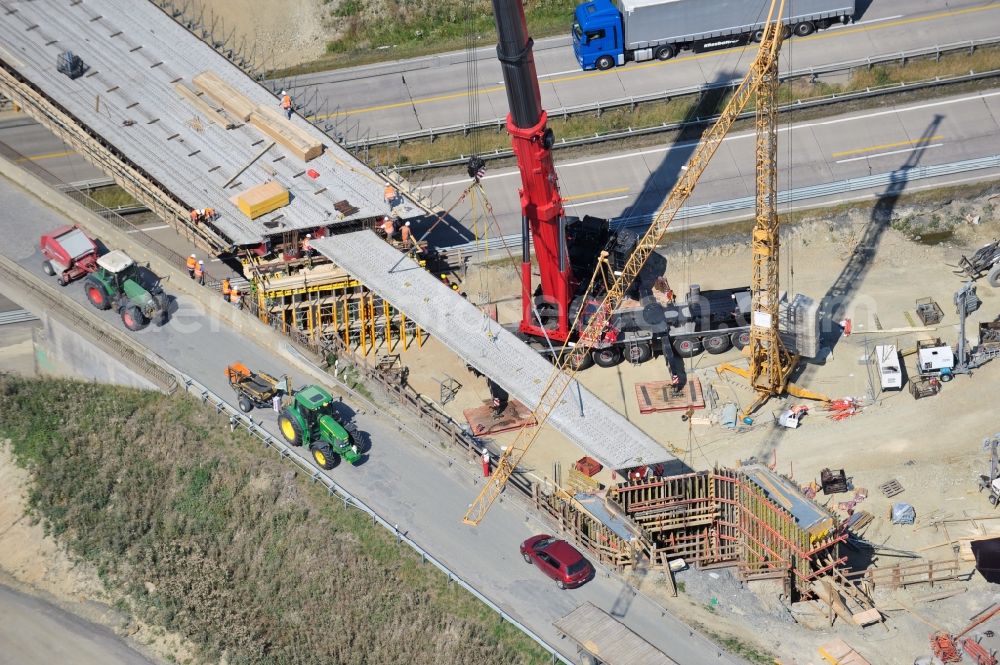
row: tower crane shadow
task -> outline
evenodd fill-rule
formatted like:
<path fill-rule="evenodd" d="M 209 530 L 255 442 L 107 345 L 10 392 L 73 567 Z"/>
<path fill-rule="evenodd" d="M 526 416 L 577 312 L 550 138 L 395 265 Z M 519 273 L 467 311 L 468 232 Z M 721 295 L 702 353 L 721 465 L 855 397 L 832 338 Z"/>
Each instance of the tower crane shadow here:
<path fill-rule="evenodd" d="M 828 289 L 821 302 L 819 311 L 822 345 L 832 350 L 841 337 L 841 328 L 836 322 L 841 320 L 876 257 L 878 247 L 883 234 L 891 222 L 893 212 L 909 181 L 910 171 L 917 166 L 944 118 L 944 115 L 935 115 L 902 165 L 891 173 L 886 189 L 877 199 L 861 237 L 838 276 Z M 787 428 L 775 425 L 768 436 L 761 441 L 755 454 L 759 459 L 766 459 L 771 455 L 787 432 Z M 815 369 L 815 365 L 802 362 L 796 370 L 793 380 L 800 381 L 808 376 Z"/>
<path fill-rule="evenodd" d="M 821 328 L 820 333 L 828 348 L 832 350 L 841 337 L 840 325 L 834 323 L 842 319 L 876 257 L 878 247 L 885 230 L 890 224 L 895 207 L 908 184 L 911 170 L 917 167 L 945 116 L 936 114 L 926 128 L 903 164 L 891 173 L 889 183 L 874 205 L 869 219 L 860 238 L 838 276 L 829 288 L 821 302 L 819 313 Z"/>

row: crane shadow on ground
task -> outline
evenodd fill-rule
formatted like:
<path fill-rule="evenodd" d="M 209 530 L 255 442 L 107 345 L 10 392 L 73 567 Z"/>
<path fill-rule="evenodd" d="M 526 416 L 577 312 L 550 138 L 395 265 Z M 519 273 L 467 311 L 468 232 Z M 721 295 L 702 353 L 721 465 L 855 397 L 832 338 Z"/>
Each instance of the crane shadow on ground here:
<path fill-rule="evenodd" d="M 718 72 L 713 81 L 703 88 L 698 102 L 691 107 L 680 121 L 682 126 L 675 138 L 672 146 L 667 150 L 658 166 L 652 170 L 644 183 L 636 200 L 623 211 L 618 221 L 628 223 L 648 222 L 666 200 L 680 176 L 682 170 L 698 146 L 704 133 L 713 125 L 715 116 L 721 111 L 728 97 L 729 87 L 714 87 L 738 77 L 737 73 Z"/>
<path fill-rule="evenodd" d="M 792 376 L 793 383 L 811 374 L 816 364 L 824 360 L 824 354 L 833 350 L 842 337 L 842 329 L 838 322 L 844 318 L 852 301 L 875 260 L 880 241 L 890 224 L 896 207 L 909 182 L 910 171 L 918 166 L 923 154 L 937 132 L 945 116 L 937 114 L 927 126 L 902 165 L 892 172 L 886 189 L 878 198 L 860 237 L 838 276 L 829 287 L 820 304 L 819 313 L 821 348 L 820 357 L 815 359 L 816 363 L 801 362 Z M 788 429 L 774 424 L 772 432 L 759 444 L 756 456 L 761 459 L 767 459 L 775 450 Z"/>
<path fill-rule="evenodd" d="M 826 347 L 832 350 L 841 338 L 842 330 L 838 322 L 843 319 L 876 257 L 878 248 L 886 229 L 890 226 L 895 209 L 909 182 L 911 170 L 917 167 L 926 149 L 936 134 L 945 116 L 937 113 L 914 145 L 903 164 L 890 174 L 890 180 L 885 190 L 878 198 L 860 237 L 854 246 L 843 268 L 822 299 L 819 310 L 820 326 L 820 335 Z"/>

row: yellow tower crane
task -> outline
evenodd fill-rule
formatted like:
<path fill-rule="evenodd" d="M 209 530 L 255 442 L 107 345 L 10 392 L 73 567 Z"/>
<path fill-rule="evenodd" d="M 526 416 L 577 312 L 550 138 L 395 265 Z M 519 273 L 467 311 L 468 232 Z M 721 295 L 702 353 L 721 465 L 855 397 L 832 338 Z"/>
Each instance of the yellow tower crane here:
<path fill-rule="evenodd" d="M 768 17 L 758 53 L 748 73 L 735 89 L 732 97 L 714 124 L 705 134 L 682 171 L 678 180 L 622 269 L 609 286 L 600 306 L 590 314 L 575 344 L 563 347 L 554 370 L 547 380 L 538 404 L 533 411 L 535 427 L 521 427 L 512 444 L 505 449 L 497 462 L 496 468 L 464 516 L 464 523 L 477 526 L 484 517 L 571 384 L 578 368 L 601 336 L 609 320 L 647 260 L 658 245 L 680 209 L 690 196 L 712 157 L 738 117 L 756 93 L 764 80 L 763 72 L 773 69 L 775 79 L 777 56 L 782 36 L 781 18 L 784 8 L 784 0 L 771 0 Z M 584 300 L 590 296 L 599 275 L 609 272 L 603 266 L 607 259 L 602 255 Z M 578 330 L 581 316 L 586 308 L 581 307 L 571 329 Z M 773 146 L 770 158 L 773 169 Z"/>
<path fill-rule="evenodd" d="M 800 388 L 788 382 L 799 361 L 798 356 L 789 352 L 781 340 L 779 330 L 779 279 L 780 237 L 777 210 L 777 123 L 778 55 L 785 31 L 777 29 L 766 53 L 763 41 L 761 51 L 750 74 L 756 76 L 754 87 L 757 93 L 755 114 L 756 136 L 756 218 L 751 241 L 752 263 L 751 290 L 752 294 L 750 342 L 746 349 L 749 355 L 749 369 L 726 363 L 717 368 L 719 373 L 729 371 L 748 379 L 758 396 L 742 413 L 747 417 L 773 396 L 787 393 L 800 398 L 830 401 L 827 396 Z"/>

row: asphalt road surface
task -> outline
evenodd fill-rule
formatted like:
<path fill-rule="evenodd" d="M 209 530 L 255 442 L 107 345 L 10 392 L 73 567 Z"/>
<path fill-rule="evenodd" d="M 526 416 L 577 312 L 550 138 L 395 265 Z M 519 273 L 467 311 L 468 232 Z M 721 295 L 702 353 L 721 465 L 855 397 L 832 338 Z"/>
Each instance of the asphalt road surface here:
<path fill-rule="evenodd" d="M 919 165 L 942 164 L 1000 154 L 1000 89 L 862 111 L 828 118 L 788 124 L 789 115 L 779 119 L 778 190 L 804 187 L 893 171 L 900 168 L 919 151 Z M 669 145 L 568 160 L 555 160 L 567 214 L 617 218 L 640 217 L 657 211 L 695 148 L 696 140 Z M 725 138 L 689 200 L 691 206 L 755 195 L 755 146 L 753 130 L 733 133 Z M 519 172 L 513 167 L 488 172 L 483 182 L 502 234 L 520 233 Z M 440 175 L 419 184 L 417 188 L 448 207 L 469 184 L 468 178 Z M 912 182 L 908 190 L 956 181 L 989 179 L 997 176 L 996 169 Z M 689 228 L 747 216 L 752 207 L 744 213 L 695 218 L 676 225 Z M 456 207 L 452 214 L 468 228 L 484 223 L 467 207 Z M 801 206 L 814 206 L 817 201 L 805 201 Z"/>
<path fill-rule="evenodd" d="M 286 85 L 301 102 L 309 98 L 313 113 L 329 117 L 348 140 L 469 123 L 468 104 L 469 86 L 464 52 L 299 76 Z M 1000 20 L 1000 3 L 977 0 L 880 0 L 873 2 L 858 1 L 860 16 L 856 24 L 835 27 L 804 38 L 793 37 L 782 46 L 781 71 L 794 70 L 973 39 L 995 38 Z M 682 56 L 665 62 L 632 63 L 603 72 L 583 72 L 574 57 L 568 36 L 571 17 L 566 16 L 567 36 L 541 40 L 535 44 L 535 58 L 544 108 L 552 110 L 743 77 L 755 53 L 755 46 Z M 477 62 L 479 89 L 479 120 L 506 117 L 507 101 L 494 48 L 495 36 L 486 34 Z"/>
<path fill-rule="evenodd" d="M 576 590 L 562 592 L 537 569 L 524 563 L 518 551 L 519 542 L 545 528 L 515 501 L 499 501 L 479 528 L 465 526 L 460 520 L 478 491 L 476 464 L 450 459 L 436 441 L 425 446 L 389 421 L 363 412 L 353 414 L 360 430 L 367 433 L 371 443 L 368 461 L 354 468 L 343 463 L 329 472 L 336 480 L 492 600 L 572 659 L 576 651 L 560 639 L 551 623 L 586 601 L 610 611 L 623 589 L 623 582 L 601 570 L 593 581 Z M 176 296 L 176 309 L 165 327 L 152 326 L 134 335 L 145 347 L 235 404 L 223 372 L 228 364 L 239 360 L 257 370 L 279 375 L 289 372 L 275 357 L 274 351 L 249 341 L 204 312 L 200 305 L 166 282 L 165 291 Z M 677 661 L 689 665 L 741 662 L 735 657 L 719 653 L 716 647 L 641 594 L 631 601 L 620 620 Z M 8 181 L 0 177 L 0 237 L 5 238 L 0 251 L 40 277 L 44 277 L 35 238 L 40 233 L 68 222 Z M 66 288 L 64 293 L 89 307 L 79 282 Z M 273 411 L 259 410 L 254 413 L 277 436 Z M 96 312 L 114 326 L 122 326 L 118 316 L 110 312 Z M 292 385 L 305 385 L 307 377 L 291 372 Z M 248 455 L 264 454 L 258 446 L 247 450 Z M 344 416 L 353 413 L 348 402 Z"/>
<path fill-rule="evenodd" d="M 128 646 L 108 629 L 89 622 L 40 599 L 0 586 L 0 665 L 51 665 L 59 663 L 78 665 L 155 665 L 155 661 L 148 659 Z"/>

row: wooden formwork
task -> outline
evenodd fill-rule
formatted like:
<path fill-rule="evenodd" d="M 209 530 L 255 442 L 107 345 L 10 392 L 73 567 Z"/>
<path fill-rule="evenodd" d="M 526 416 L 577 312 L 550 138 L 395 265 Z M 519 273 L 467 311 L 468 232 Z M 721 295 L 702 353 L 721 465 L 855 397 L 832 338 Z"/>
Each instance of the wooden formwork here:
<path fill-rule="evenodd" d="M 555 495 L 546 495 L 540 491 L 537 482 L 532 486 L 532 498 L 537 509 L 546 513 L 557 523 L 561 530 L 571 535 L 577 544 L 583 547 L 603 564 L 614 567 L 620 572 L 634 564 L 640 551 L 648 549 L 648 544 L 640 541 L 631 542 L 621 537 L 608 527 L 585 512 L 575 507 L 570 499 Z"/>
<path fill-rule="evenodd" d="M 736 470 L 715 470 L 662 478 L 654 477 L 619 484 L 609 492 L 608 499 L 617 503 L 625 515 L 632 519 L 646 537 L 639 544 L 653 563 L 665 563 L 668 559 L 682 558 L 690 564 L 698 566 L 734 565 L 742 579 L 783 578 L 790 593 L 806 593 L 811 580 L 838 563 L 836 548 L 843 536 L 813 537 L 798 525 L 791 514 L 766 496 L 763 491 Z M 820 563 L 821 555 L 832 563 Z"/>

